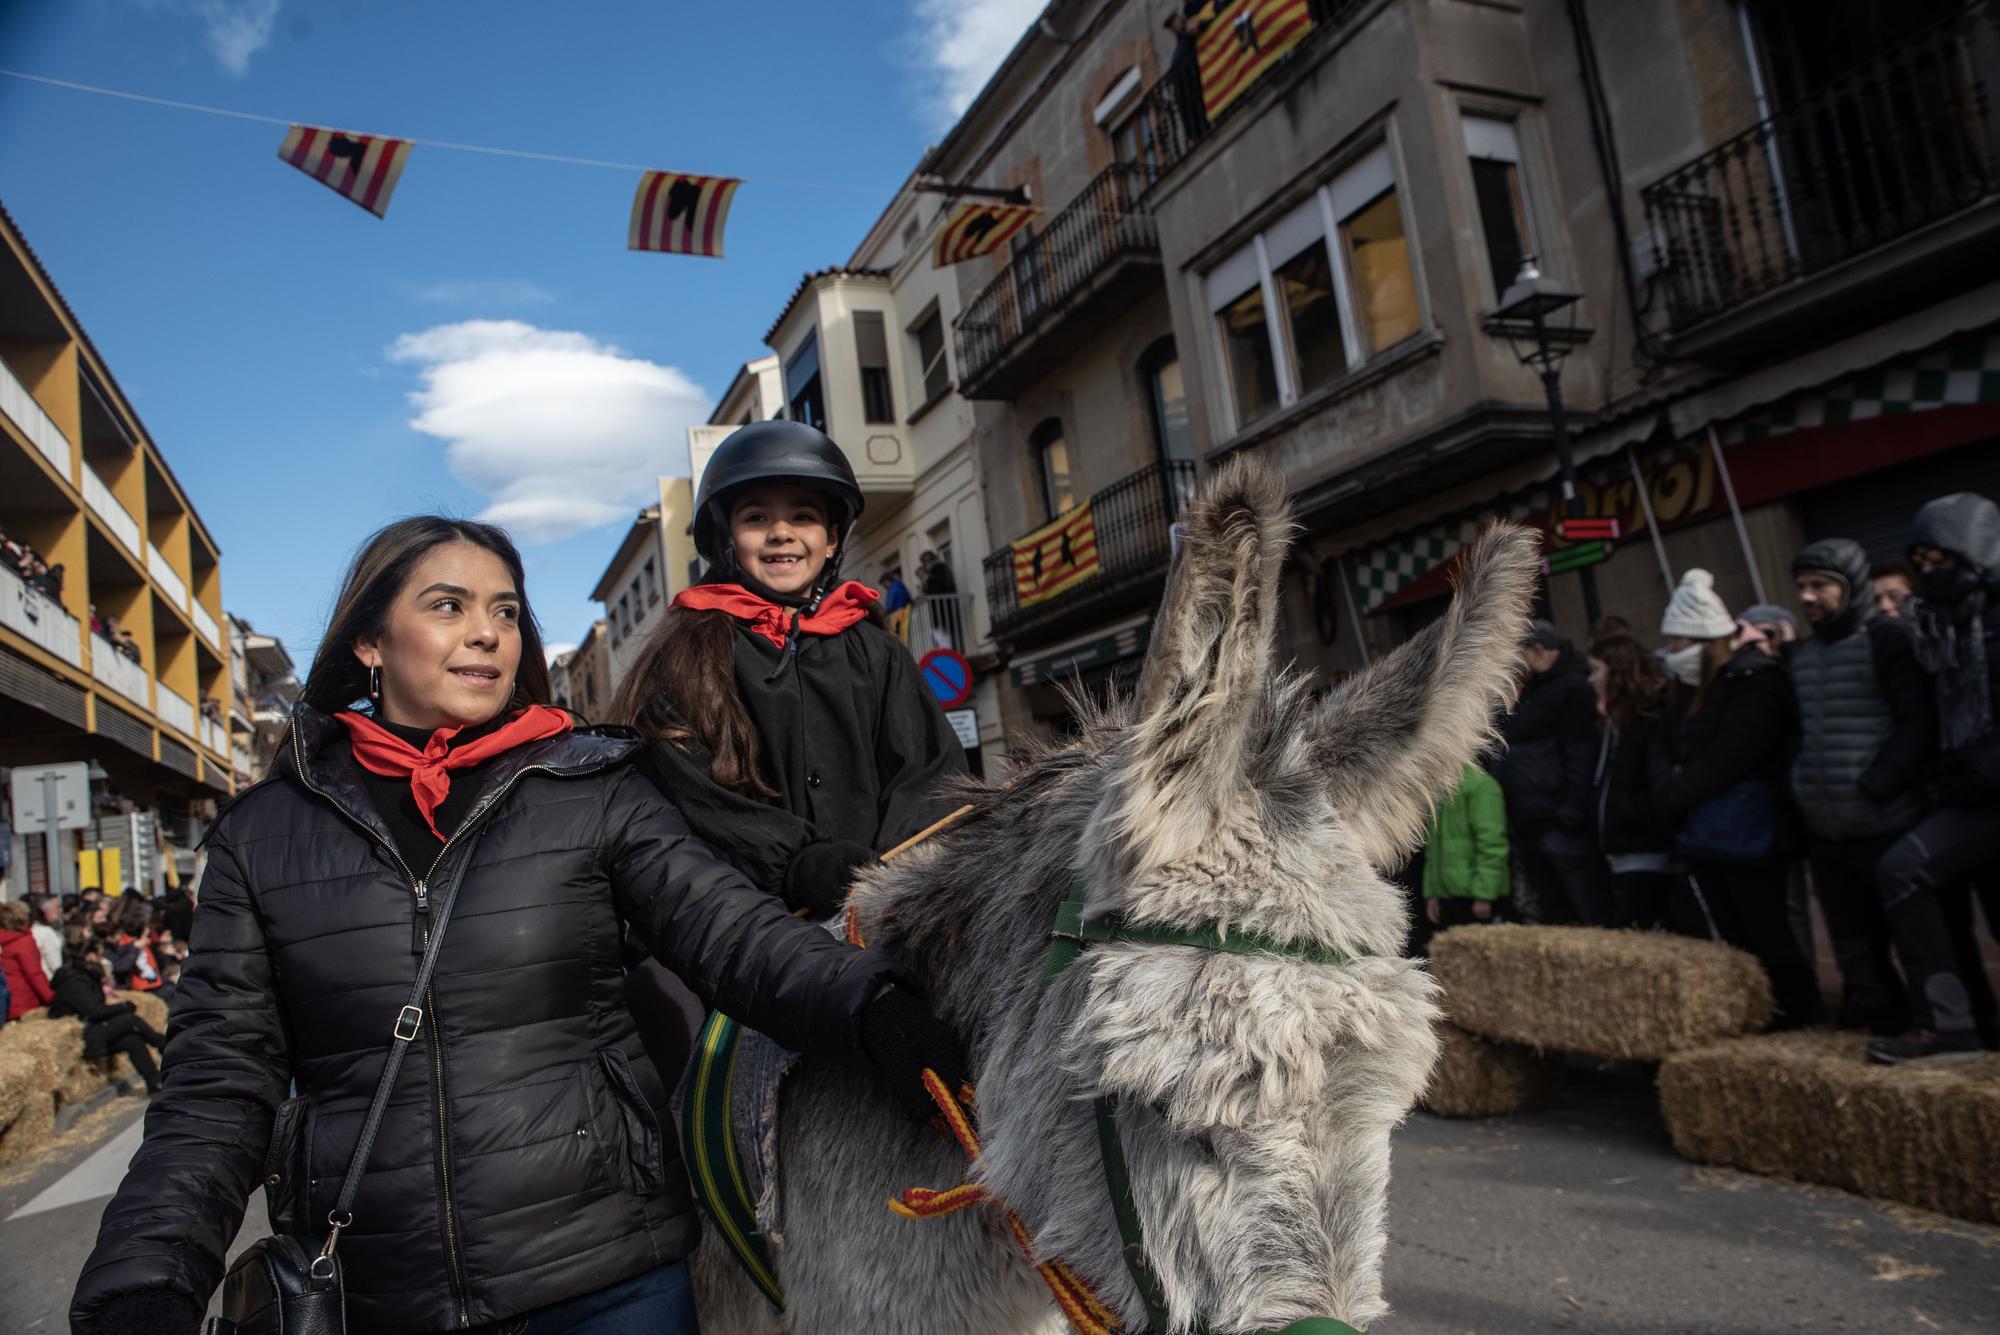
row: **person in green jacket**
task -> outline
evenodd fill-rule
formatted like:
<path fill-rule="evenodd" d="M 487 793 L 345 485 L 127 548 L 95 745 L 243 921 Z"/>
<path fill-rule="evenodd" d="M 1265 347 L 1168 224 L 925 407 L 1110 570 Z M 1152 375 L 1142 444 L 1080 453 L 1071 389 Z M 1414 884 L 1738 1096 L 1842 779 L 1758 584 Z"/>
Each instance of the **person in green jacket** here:
<path fill-rule="evenodd" d="M 1432 818 L 1424 861 L 1423 891 L 1428 919 L 1436 927 L 1496 920 L 1498 902 L 1510 893 L 1509 850 L 1504 797 L 1498 782 L 1477 764 L 1469 764 L 1453 792 L 1437 806 Z"/>

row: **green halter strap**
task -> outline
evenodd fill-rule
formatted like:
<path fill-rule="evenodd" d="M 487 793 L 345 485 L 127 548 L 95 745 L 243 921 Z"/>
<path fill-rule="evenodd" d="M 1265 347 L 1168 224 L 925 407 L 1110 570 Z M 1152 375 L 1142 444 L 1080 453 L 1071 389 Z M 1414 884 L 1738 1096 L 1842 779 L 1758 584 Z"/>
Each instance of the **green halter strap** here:
<path fill-rule="evenodd" d="M 1042 993 L 1093 944 L 1109 942 L 1142 942 L 1245 954 L 1270 955 L 1323 964 L 1346 963 L 1354 957 L 1314 943 L 1281 943 L 1252 932 L 1225 933 L 1221 925 L 1212 923 L 1184 929 L 1114 918 L 1088 919 L 1083 914 L 1089 886 L 1081 870 L 1072 874 L 1069 895 L 1059 908 L 1051 932 L 1040 989 Z M 1118 1099 L 1102 1095 L 1095 1100 L 1095 1118 L 1104 1175 L 1121 1240 L 1122 1256 L 1147 1311 L 1149 1333 L 1163 1335 L 1171 1328 L 1164 1292 L 1146 1257 L 1143 1232 L 1132 1193 L 1129 1171 L 1117 1125 Z M 1357 1328 L 1331 1317 L 1311 1317 L 1253 1335 L 1364 1335 Z M 1196 1335 L 1207 1335 L 1206 1323 L 1197 1323 Z"/>

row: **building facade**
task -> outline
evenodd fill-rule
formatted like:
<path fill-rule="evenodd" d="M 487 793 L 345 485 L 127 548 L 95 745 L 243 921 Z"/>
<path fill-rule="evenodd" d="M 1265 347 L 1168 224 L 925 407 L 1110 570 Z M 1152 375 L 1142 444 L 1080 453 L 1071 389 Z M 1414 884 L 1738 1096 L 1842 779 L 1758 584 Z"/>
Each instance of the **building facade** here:
<path fill-rule="evenodd" d="M 994 548 L 984 581 L 1010 679 L 1010 723 L 1060 725 L 1052 676 L 1119 677 L 1136 661 L 1171 553 L 1171 525 L 1194 477 L 1241 453 L 1271 461 L 1286 476 L 1303 530 L 1286 582 L 1283 653 L 1336 676 L 1353 670 L 1439 613 L 1461 547 L 1494 514 L 1542 526 L 1557 564 L 1589 563 L 1603 604 L 1650 638 L 1677 574 L 1705 565 L 1732 606 L 1790 599 L 1789 556 L 1805 539 L 1844 532 L 1889 558 L 1915 505 L 1946 490 L 2000 491 L 2000 245 L 2000 36 L 1989 4 L 1852 0 L 1807 8 L 1756 0 L 1634 0 L 1612 14 L 1582 1 L 1236 0 L 1197 15 L 1224 39 L 1279 52 L 1226 90 L 1202 83 L 1203 46 L 1179 49 L 1151 6 L 1056 0 L 924 166 L 935 179 L 991 188 L 1024 186 L 1043 213 L 1008 255 L 961 264 L 953 346 L 958 393 L 971 400 Z M 1618 518 L 1621 536 L 1599 552 L 1556 536 L 1555 413 L 1521 346 L 1534 340 L 1501 306 L 1530 254 L 1548 285 L 1573 295 L 1551 337 L 1584 512 Z M 1096 566 L 1055 595 L 1024 599 L 1019 537 L 1090 505 Z M 1549 577 L 1546 609 L 1578 640 L 1588 635 L 1578 574 Z"/>
<path fill-rule="evenodd" d="M 133 815 L 161 813 L 169 857 L 192 863 L 185 844 L 215 800 L 235 791 L 236 760 L 229 715 L 235 696 L 217 545 L 115 378 L 12 219 L 0 211 L 0 523 L 10 559 L 0 565 L 0 767 L 86 762 L 92 766 L 95 815 L 131 830 Z M 96 827 L 57 842 L 63 857 L 51 868 L 41 838 L 27 840 L 13 821 L 11 892 L 77 885 L 76 854 L 96 854 Z M 150 886 L 166 875 L 159 848 L 136 836 L 121 873 L 126 886 Z"/>

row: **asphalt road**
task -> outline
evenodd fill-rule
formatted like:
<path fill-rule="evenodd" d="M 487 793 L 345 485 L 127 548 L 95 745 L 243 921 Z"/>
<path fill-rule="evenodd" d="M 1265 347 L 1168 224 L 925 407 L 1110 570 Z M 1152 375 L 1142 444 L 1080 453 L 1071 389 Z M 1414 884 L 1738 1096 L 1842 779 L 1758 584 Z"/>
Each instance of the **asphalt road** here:
<path fill-rule="evenodd" d="M 1397 1140 L 1386 1289 L 1395 1312 L 1375 1325 L 1373 1335 L 1498 1335 L 1515 1332 L 1572 1331 L 1657 1335 L 1799 1331 L 2000 1331 L 2000 1228 L 1976 1226 L 1845 1195 L 1689 1165 L 1674 1156 L 1656 1115 L 1650 1083 L 1637 1073 L 1577 1070 L 1563 1104 L 1513 1119 L 1459 1122 L 1416 1116 Z M 94 1108 L 38 1161 L 0 1172 L 0 1333 L 63 1331 L 69 1289 L 94 1237 L 97 1219 L 135 1141 L 141 1100 L 128 1096 Z M 252 1208 L 243 1238 L 254 1236 L 261 1208 Z"/>

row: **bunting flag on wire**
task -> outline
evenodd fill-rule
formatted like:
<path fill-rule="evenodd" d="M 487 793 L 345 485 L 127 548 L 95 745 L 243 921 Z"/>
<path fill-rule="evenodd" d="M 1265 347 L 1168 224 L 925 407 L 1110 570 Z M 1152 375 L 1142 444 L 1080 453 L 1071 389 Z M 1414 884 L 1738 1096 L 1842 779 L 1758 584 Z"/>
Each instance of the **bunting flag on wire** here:
<path fill-rule="evenodd" d="M 1199 36 L 1197 44 L 1198 64 L 1206 114 L 1212 121 L 1263 74 L 1309 34 L 1313 26 L 1308 0 L 1234 0 L 1215 5 L 1214 16 Z"/>
<path fill-rule="evenodd" d="M 723 233 L 733 196 L 742 183 L 741 179 L 651 171 L 643 174 L 633 202 L 627 249 L 685 254 L 723 258 Z"/>
<path fill-rule="evenodd" d="M 358 204 L 380 218 L 384 217 L 413 144 L 408 140 L 358 134 L 293 123 L 277 152 L 281 159 Z"/>
<path fill-rule="evenodd" d="M 1033 206 L 973 202 L 960 205 L 938 232 L 933 266 L 944 267 L 994 251 L 1027 226 L 1037 212 Z"/>

